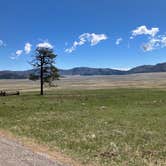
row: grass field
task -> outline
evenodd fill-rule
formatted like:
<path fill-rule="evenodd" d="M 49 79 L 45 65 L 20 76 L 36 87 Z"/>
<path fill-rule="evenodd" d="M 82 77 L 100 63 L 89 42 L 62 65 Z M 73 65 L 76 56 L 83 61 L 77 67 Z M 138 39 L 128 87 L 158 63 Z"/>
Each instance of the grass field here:
<path fill-rule="evenodd" d="M 18 136 L 35 139 L 40 144 L 44 144 L 53 149 L 58 147 L 63 153 L 75 158 L 85 165 L 90 164 L 102 166 L 103 165 L 141 166 L 144 165 L 166 165 L 166 91 L 158 89 L 131 89 L 93 90 L 56 90 L 52 92 L 48 92 L 45 96 L 41 97 L 35 92 L 24 93 L 20 96 L 16 96 L 0 97 L 0 128 L 9 131 Z"/>
<path fill-rule="evenodd" d="M 75 90 L 86 89 L 98 89 L 127 88 L 166 88 L 166 72 L 162 72 L 164 73 L 154 73 L 134 74 L 129 75 L 109 76 L 68 76 L 57 81 L 56 82 L 57 87 L 51 88 L 47 89 L 49 90 L 60 89 L 71 89 Z M 29 81 L 31 80 L 0 80 L 0 90 L 11 90 L 30 91 L 35 91 L 39 90 L 39 82 Z"/>

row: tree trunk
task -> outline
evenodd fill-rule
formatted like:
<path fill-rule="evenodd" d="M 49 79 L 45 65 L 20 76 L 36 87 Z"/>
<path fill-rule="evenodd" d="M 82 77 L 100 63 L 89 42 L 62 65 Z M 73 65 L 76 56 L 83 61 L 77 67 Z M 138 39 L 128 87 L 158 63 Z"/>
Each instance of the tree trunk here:
<path fill-rule="evenodd" d="M 41 63 L 40 76 L 40 80 L 41 86 L 40 95 L 41 95 L 45 94 L 43 92 L 43 56 L 41 59 Z"/>

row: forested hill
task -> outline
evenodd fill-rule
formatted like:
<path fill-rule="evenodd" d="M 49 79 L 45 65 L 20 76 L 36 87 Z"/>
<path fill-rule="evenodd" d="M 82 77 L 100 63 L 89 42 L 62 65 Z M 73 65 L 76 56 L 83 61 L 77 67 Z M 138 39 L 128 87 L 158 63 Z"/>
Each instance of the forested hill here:
<path fill-rule="evenodd" d="M 114 69 L 106 68 L 97 68 L 79 67 L 71 69 L 63 70 L 64 69 L 59 69 L 59 74 L 63 76 L 64 75 L 80 75 L 84 76 L 93 75 L 124 75 L 128 74 L 143 73 L 163 72 L 166 72 L 166 63 L 159 63 L 161 64 L 153 65 L 145 65 L 136 67 L 131 69 L 127 71 L 118 70 Z M 29 77 L 29 74 L 34 72 L 34 70 L 29 70 L 25 71 L 0 71 L 0 79 L 25 79 Z"/>

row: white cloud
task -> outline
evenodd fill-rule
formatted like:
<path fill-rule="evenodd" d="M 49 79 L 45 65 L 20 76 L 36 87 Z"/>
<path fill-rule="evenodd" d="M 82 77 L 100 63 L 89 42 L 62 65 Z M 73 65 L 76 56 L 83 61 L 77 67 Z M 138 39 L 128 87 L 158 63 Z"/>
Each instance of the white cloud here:
<path fill-rule="evenodd" d="M 108 37 L 104 34 L 98 34 L 92 33 L 89 37 L 90 41 L 92 46 L 97 45 L 100 41 L 108 39 Z"/>
<path fill-rule="evenodd" d="M 65 52 L 70 53 L 74 51 L 74 49 L 75 51 L 77 47 L 85 44 L 86 43 L 90 43 L 91 47 L 92 46 L 96 45 L 103 40 L 105 40 L 109 38 L 104 34 L 100 34 L 90 33 L 92 34 L 88 33 L 83 33 L 85 34 L 81 34 L 79 37 L 79 41 L 74 41 L 72 47 L 65 49 Z"/>
<path fill-rule="evenodd" d="M 48 42 L 44 42 L 37 44 L 36 47 L 39 48 L 44 48 L 53 49 L 53 46 Z"/>
<path fill-rule="evenodd" d="M 150 43 L 143 44 L 143 46 L 142 47 L 145 52 L 151 51 L 155 49 L 152 43 L 148 42 Z"/>
<path fill-rule="evenodd" d="M 24 50 L 26 54 L 29 54 L 31 51 L 31 47 L 33 46 L 29 43 L 26 43 L 24 47 Z"/>
<path fill-rule="evenodd" d="M 118 45 L 122 42 L 123 39 L 121 38 L 119 38 L 117 39 L 115 44 Z"/>
<path fill-rule="evenodd" d="M 144 51 L 146 52 L 151 51 L 162 48 L 166 47 L 166 35 L 157 35 L 159 31 L 159 28 L 157 27 L 153 27 L 150 29 L 148 29 L 145 25 L 141 25 L 143 26 L 138 27 L 134 30 L 132 32 L 132 36 L 129 38 L 132 39 L 137 36 L 140 35 L 148 35 L 148 41 L 141 46 Z"/>
<path fill-rule="evenodd" d="M 10 58 L 14 60 L 15 59 L 16 59 L 23 54 L 23 53 L 28 54 L 31 52 L 32 48 L 32 43 L 31 45 L 28 41 L 27 43 L 25 43 L 24 49 L 17 50 L 15 53 L 12 53 Z M 37 44 L 36 47 L 41 48 L 47 48 L 51 49 L 54 47 L 48 42 L 44 42 Z"/>
<path fill-rule="evenodd" d="M 152 51 L 159 48 L 163 48 L 166 47 L 166 36 L 162 35 L 164 36 L 158 36 L 151 38 L 150 38 L 148 42 L 144 44 L 143 45 L 142 47 L 145 52 Z"/>
<path fill-rule="evenodd" d="M 23 50 L 17 50 L 15 54 L 17 55 L 15 56 L 20 56 L 23 52 Z"/>
<path fill-rule="evenodd" d="M 22 55 L 23 51 L 24 50 L 18 50 L 14 53 L 12 53 L 10 58 L 13 60 L 17 59 L 18 57 Z"/>
<path fill-rule="evenodd" d="M 141 25 L 143 26 L 138 27 L 134 30 L 132 32 L 132 36 L 129 38 L 132 39 L 136 36 L 141 35 L 148 35 L 152 37 L 153 37 L 159 32 L 159 28 L 157 27 L 153 27 L 150 29 L 148 29 L 145 25 Z"/>
<path fill-rule="evenodd" d="M 161 39 L 161 41 L 162 47 L 166 47 L 166 36 L 162 36 Z"/>
<path fill-rule="evenodd" d="M 65 52 L 69 53 L 72 53 L 75 49 L 73 46 L 71 48 L 67 48 L 66 47 Z"/>

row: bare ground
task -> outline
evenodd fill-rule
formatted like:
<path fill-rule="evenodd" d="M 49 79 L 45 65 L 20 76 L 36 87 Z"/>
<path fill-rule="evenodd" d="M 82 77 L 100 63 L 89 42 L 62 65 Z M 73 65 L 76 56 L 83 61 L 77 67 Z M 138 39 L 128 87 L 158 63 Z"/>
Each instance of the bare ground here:
<path fill-rule="evenodd" d="M 25 138 L 19 138 L 8 132 L 3 130 L 0 130 L 0 166 L 49 166 L 80 166 L 81 164 L 66 156 L 57 151 L 52 151 L 47 147 L 42 145 L 38 145 L 35 141 Z"/>

